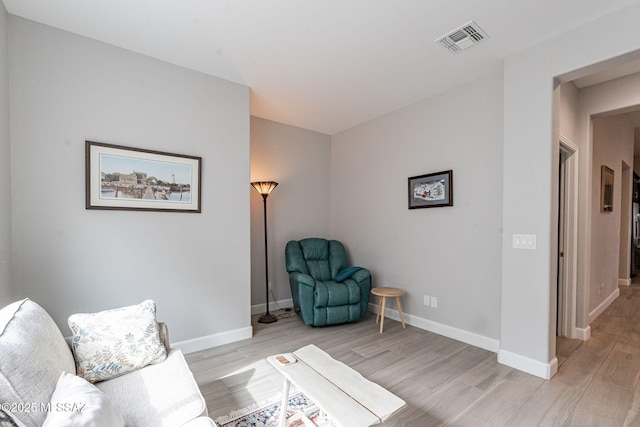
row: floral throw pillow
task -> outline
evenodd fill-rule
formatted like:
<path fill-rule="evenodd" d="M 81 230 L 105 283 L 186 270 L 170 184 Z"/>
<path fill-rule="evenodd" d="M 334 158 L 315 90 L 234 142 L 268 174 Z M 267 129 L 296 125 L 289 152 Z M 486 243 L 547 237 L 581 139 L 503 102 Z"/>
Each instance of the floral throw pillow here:
<path fill-rule="evenodd" d="M 93 383 L 116 377 L 141 368 L 147 365 L 163 361 L 166 357 L 166 350 L 160 339 L 158 324 L 156 320 L 156 313 L 155 303 L 149 299 L 139 304 L 90 314 L 82 313 L 71 315 L 68 320 L 69 327 L 73 333 L 72 346 L 76 367 L 76 374 Z"/>

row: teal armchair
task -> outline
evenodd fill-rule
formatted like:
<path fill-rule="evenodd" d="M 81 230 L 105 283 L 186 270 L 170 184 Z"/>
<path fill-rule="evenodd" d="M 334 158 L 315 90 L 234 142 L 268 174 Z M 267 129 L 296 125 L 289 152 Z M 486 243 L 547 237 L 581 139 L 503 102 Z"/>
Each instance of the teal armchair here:
<path fill-rule="evenodd" d="M 370 272 L 364 268 L 349 266 L 344 246 L 338 241 L 319 238 L 310 238 L 297 241 L 291 241 L 287 243 L 285 251 L 286 267 L 289 277 L 294 308 L 299 309 L 304 323 L 308 325 L 320 326 L 350 322 L 356 321 L 365 316 L 368 306 L 371 284 Z"/>

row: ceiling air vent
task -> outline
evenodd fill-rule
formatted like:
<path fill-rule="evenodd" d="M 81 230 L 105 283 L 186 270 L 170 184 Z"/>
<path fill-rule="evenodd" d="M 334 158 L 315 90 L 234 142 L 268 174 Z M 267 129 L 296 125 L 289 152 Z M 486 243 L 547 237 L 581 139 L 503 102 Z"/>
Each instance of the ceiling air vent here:
<path fill-rule="evenodd" d="M 435 40 L 435 42 L 439 44 L 448 50 L 456 53 L 468 48 L 490 37 L 474 21 L 470 21 L 470 22 L 462 26 Z"/>

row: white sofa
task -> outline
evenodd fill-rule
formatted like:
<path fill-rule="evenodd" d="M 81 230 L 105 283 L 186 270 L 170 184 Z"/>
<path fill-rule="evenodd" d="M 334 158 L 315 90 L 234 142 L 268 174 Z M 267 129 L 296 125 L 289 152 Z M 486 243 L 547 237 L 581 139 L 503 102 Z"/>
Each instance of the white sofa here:
<path fill-rule="evenodd" d="M 77 398 L 70 403 L 52 402 L 52 397 L 59 387 L 61 375 L 71 377 L 72 381 L 84 381 L 88 387 L 100 389 L 96 393 L 120 416 L 126 426 L 154 427 L 167 426 L 185 426 L 194 427 L 215 426 L 214 421 L 207 417 L 206 403 L 180 350 L 169 348 L 165 333 L 160 333 L 160 337 L 168 351 L 164 360 L 95 384 L 78 379 L 73 353 L 58 327 L 46 311 L 35 302 L 25 299 L 11 304 L 0 310 L 0 411 L 0 425 L 35 426 L 50 425 L 101 425 L 74 420 L 68 422 L 46 420 L 52 411 L 57 411 L 56 416 L 66 416 L 65 412 L 78 414 L 82 411 L 97 410 L 99 405 L 92 403 L 83 406 Z"/>

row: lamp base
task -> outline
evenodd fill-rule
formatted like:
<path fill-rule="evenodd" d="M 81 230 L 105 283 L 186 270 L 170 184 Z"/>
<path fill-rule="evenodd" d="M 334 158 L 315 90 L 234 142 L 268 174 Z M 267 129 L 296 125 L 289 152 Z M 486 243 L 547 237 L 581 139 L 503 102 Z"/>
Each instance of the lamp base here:
<path fill-rule="evenodd" d="M 277 317 L 276 317 L 271 314 L 267 312 L 265 314 L 258 318 L 258 323 L 272 323 L 277 321 L 278 320 Z"/>

